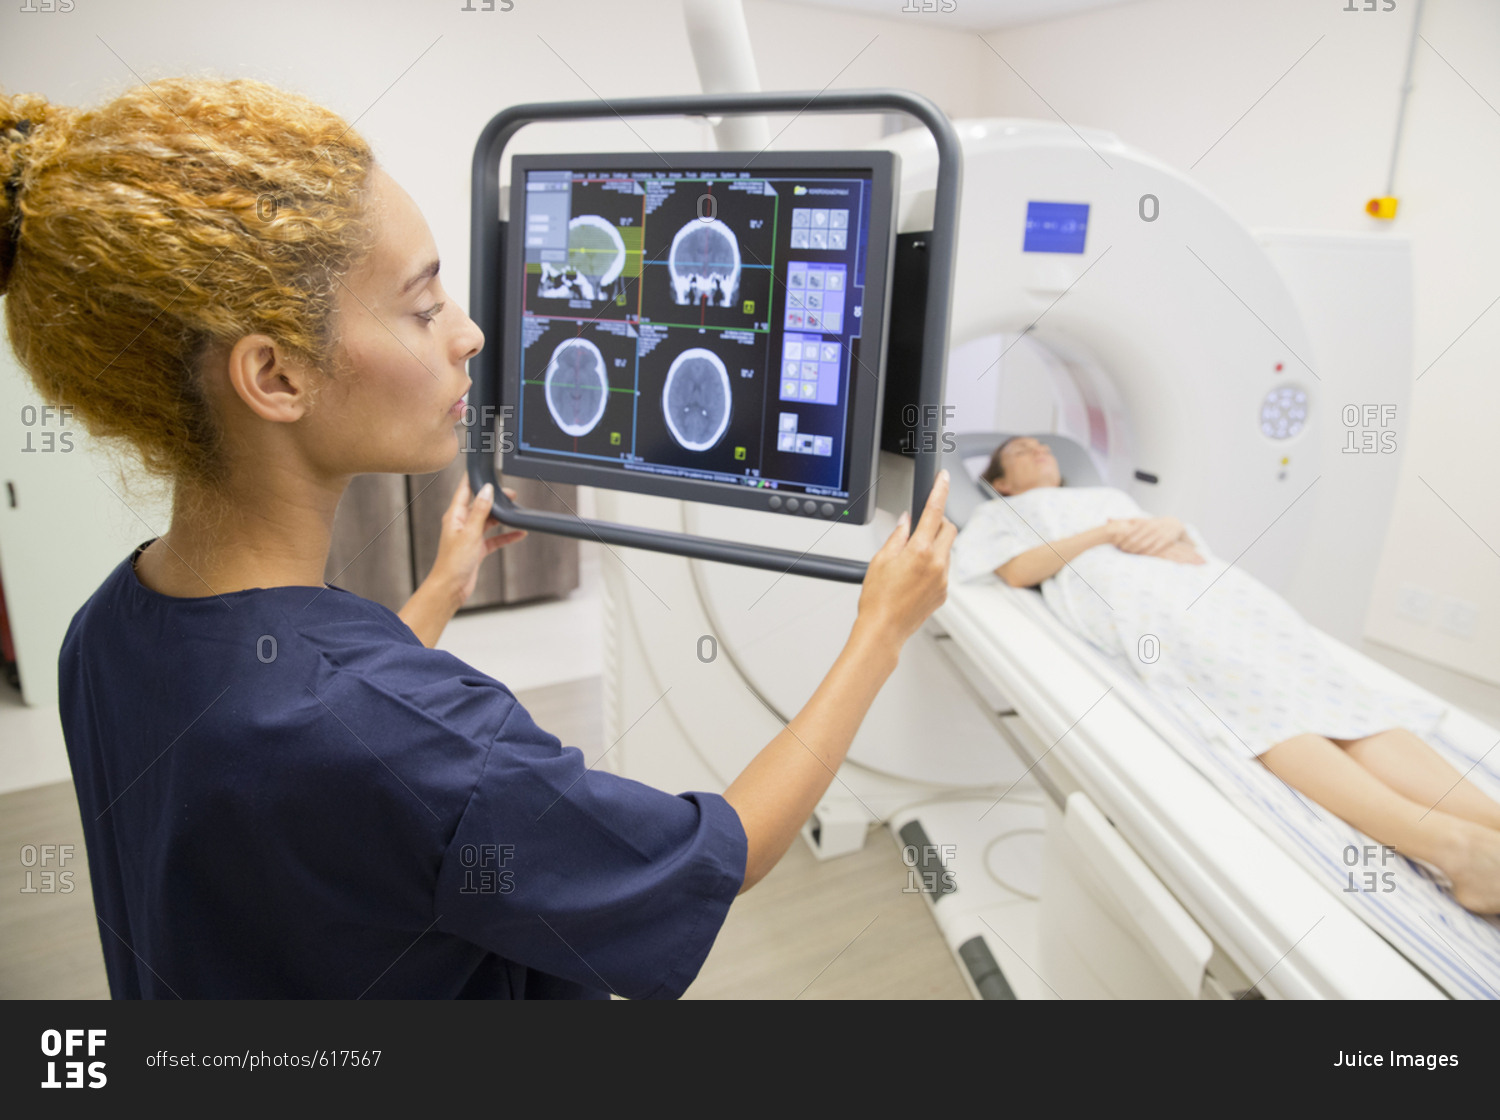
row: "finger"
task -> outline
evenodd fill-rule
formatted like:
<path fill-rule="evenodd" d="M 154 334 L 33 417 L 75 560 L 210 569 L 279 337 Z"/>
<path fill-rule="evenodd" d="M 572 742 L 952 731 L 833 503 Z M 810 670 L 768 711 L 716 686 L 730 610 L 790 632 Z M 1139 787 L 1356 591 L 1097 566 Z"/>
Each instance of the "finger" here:
<path fill-rule="evenodd" d="M 477 539 L 486 531 L 488 516 L 493 505 L 494 484 L 487 483 L 472 500 L 464 526 Z"/>
<path fill-rule="evenodd" d="M 945 469 L 939 472 L 917 525 L 911 535 L 912 539 L 929 544 L 934 540 L 944 518 L 944 512 L 950 484 L 949 472 Z"/>
<path fill-rule="evenodd" d="M 935 543 L 935 548 L 944 554 L 945 559 L 950 552 L 952 545 L 959 531 L 957 525 L 945 517 Z"/>
<path fill-rule="evenodd" d="M 465 473 L 451 498 L 447 513 L 451 515 L 467 507 L 470 494 L 470 483 L 467 473 Z"/>
<path fill-rule="evenodd" d="M 909 535 L 909 529 L 910 515 L 909 511 L 903 510 L 898 517 L 896 525 L 892 532 L 879 550 L 879 554 L 893 553 L 904 547 Z"/>
<path fill-rule="evenodd" d="M 485 555 L 488 555 L 501 548 L 519 541 L 528 535 L 525 529 L 506 532 L 487 538 L 485 542 Z"/>
<path fill-rule="evenodd" d="M 509 487 L 502 486 L 501 489 L 502 493 L 513 502 L 516 501 L 517 495 L 515 490 Z"/>

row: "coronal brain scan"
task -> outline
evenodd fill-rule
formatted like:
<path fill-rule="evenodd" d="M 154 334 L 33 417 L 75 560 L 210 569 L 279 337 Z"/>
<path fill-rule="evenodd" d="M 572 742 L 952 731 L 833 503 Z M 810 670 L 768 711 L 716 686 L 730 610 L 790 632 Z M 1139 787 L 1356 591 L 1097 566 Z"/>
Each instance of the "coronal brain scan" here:
<path fill-rule="evenodd" d="M 620 233 L 610 222 L 597 215 L 579 215 L 568 223 L 566 263 L 543 262 L 538 295 L 549 298 L 572 298 L 592 300 L 602 297 L 605 289 L 619 277 L 626 263 L 626 249 Z"/>
<path fill-rule="evenodd" d="M 731 227 L 718 220 L 695 219 L 682 226 L 673 239 L 668 261 L 675 299 L 678 304 L 695 306 L 706 300 L 709 306 L 731 308 L 739 288 L 741 262 L 738 241 Z"/>
<path fill-rule="evenodd" d="M 725 365 L 717 355 L 707 349 L 695 348 L 681 353 L 669 367 L 662 398 L 662 405 L 668 429 L 679 444 L 691 451 L 704 451 L 716 445 L 730 422 L 730 383 Z"/>
<path fill-rule="evenodd" d="M 545 391 L 547 406 L 558 427 L 571 436 L 580 437 L 590 433 L 604 413 L 608 391 L 604 360 L 598 348 L 588 340 L 576 338 L 566 340 L 554 350 L 545 374 Z"/>

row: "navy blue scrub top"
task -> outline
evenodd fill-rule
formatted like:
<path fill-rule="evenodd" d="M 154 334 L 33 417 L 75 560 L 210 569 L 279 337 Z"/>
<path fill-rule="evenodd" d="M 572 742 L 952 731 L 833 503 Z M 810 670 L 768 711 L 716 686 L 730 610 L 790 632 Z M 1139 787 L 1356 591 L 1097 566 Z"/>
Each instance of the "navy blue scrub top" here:
<path fill-rule="evenodd" d="M 339 588 L 274 587 L 196 598 L 167 597 L 141 585 L 132 566 L 143 545 L 119 565 L 73 618 L 60 655 L 60 711 L 83 822 L 97 916 L 113 998 L 336 998 L 677 997 L 697 974 L 744 879 L 747 840 L 736 812 L 715 793 L 672 795 L 585 765 L 581 752 L 540 729 L 506 686 L 447 653 L 426 648 L 393 611 Z"/>

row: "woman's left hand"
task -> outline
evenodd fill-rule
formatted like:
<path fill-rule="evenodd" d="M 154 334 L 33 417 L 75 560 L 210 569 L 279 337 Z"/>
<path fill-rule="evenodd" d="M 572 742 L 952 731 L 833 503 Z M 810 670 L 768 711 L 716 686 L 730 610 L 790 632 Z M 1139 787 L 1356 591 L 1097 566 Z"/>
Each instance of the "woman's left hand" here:
<path fill-rule="evenodd" d="M 441 521 L 439 549 L 432 569 L 398 614 L 423 644 L 431 648 L 436 646 L 447 624 L 476 588 L 480 563 L 492 552 L 527 535 L 525 530 L 509 530 L 486 536 L 493 499 L 493 488 L 489 485 L 471 499 L 469 482 L 464 477 Z M 516 498 L 512 489 L 501 487 L 509 498 Z"/>
<path fill-rule="evenodd" d="M 476 587 L 480 563 L 491 553 L 526 536 L 525 529 L 504 530 L 485 536 L 493 503 L 493 490 L 488 483 L 477 496 L 472 496 L 469 481 L 465 474 L 443 518 L 438 553 L 428 579 L 437 581 L 451 588 L 456 600 L 455 609 L 465 603 Z M 516 496 L 512 489 L 502 486 L 503 492 L 514 501 Z"/>

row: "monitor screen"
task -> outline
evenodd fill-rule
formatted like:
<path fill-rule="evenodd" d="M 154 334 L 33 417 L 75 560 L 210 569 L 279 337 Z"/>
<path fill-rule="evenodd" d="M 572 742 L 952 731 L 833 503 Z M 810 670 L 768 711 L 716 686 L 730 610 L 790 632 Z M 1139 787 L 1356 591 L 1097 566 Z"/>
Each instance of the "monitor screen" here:
<path fill-rule="evenodd" d="M 894 248 L 893 152 L 701 153 L 517 156 L 512 163 L 502 366 L 509 411 L 502 469 L 509 473 L 846 522 L 868 521 L 879 432 L 888 277 Z"/>
<path fill-rule="evenodd" d="M 1028 201 L 1023 247 L 1023 252 L 1084 253 L 1090 205 L 1084 204 Z"/>

